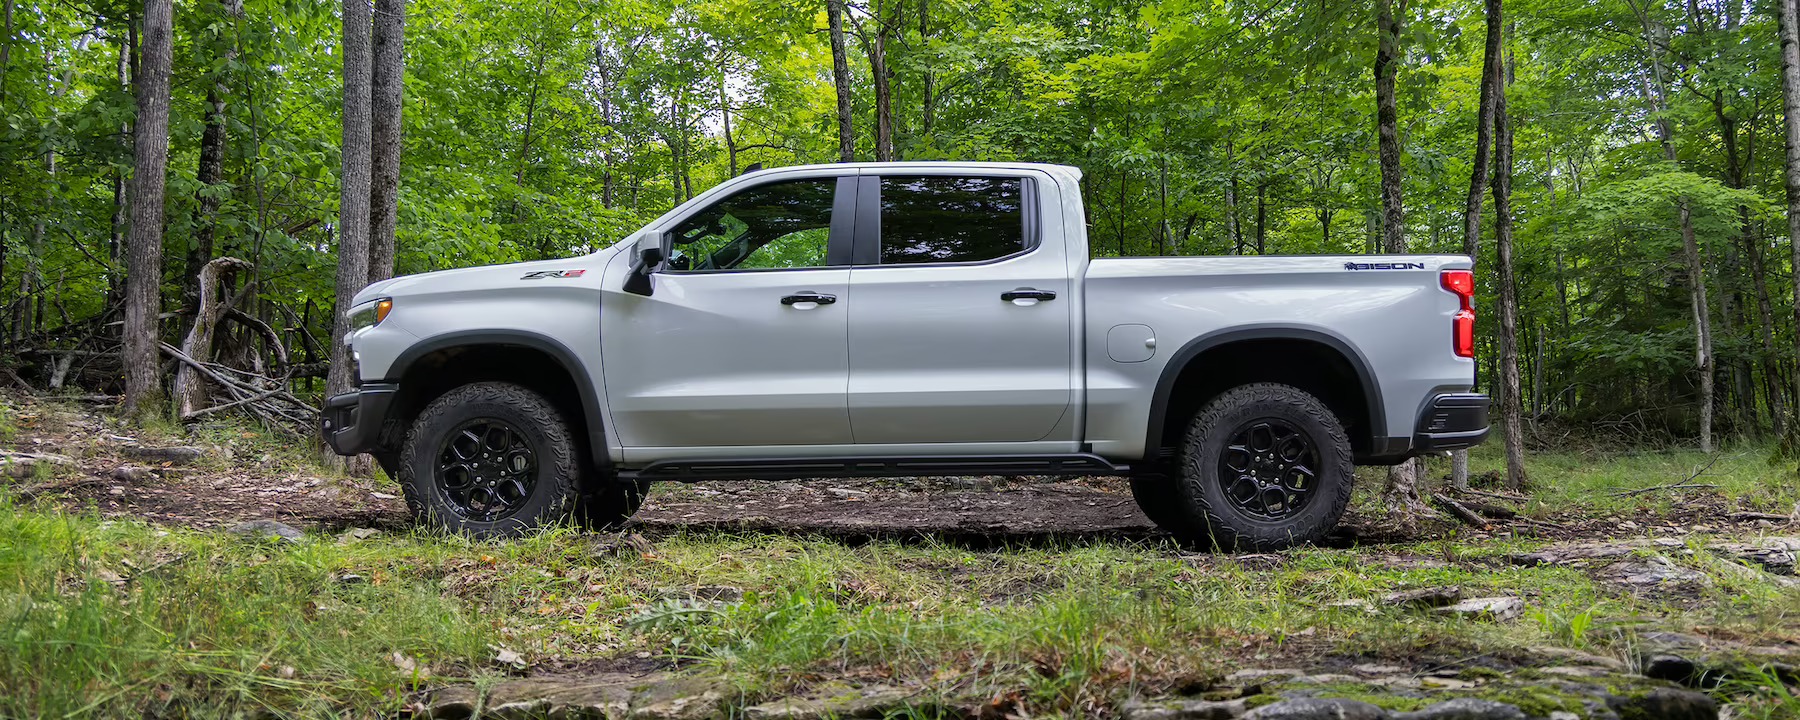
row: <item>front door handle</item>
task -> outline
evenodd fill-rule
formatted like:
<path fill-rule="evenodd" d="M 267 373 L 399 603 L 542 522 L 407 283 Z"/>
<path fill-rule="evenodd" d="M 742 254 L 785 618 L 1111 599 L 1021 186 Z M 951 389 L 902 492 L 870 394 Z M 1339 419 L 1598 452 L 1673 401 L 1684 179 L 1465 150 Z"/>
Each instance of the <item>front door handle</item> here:
<path fill-rule="evenodd" d="M 1016 300 L 1034 300 L 1045 301 L 1054 300 L 1057 296 L 1055 291 L 1037 289 L 1026 287 L 1003 292 L 1000 298 L 1005 302 L 1012 302 Z"/>
<path fill-rule="evenodd" d="M 825 305 L 834 304 L 837 300 L 836 295 L 806 291 L 801 291 L 796 293 L 782 297 L 780 301 L 783 306 L 793 306 L 797 304 L 808 303 L 818 305 Z"/>

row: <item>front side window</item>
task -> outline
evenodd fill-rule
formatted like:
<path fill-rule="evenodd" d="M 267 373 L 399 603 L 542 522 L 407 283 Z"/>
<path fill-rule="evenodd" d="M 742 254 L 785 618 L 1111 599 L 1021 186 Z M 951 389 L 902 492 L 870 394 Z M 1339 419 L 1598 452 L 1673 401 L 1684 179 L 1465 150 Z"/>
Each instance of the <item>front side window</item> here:
<path fill-rule="evenodd" d="M 1026 250 L 1022 179 L 1018 178 L 934 176 L 903 177 L 881 177 L 881 264 L 903 264 L 981 262 L 1000 258 Z"/>
<path fill-rule="evenodd" d="M 772 183 L 744 190 L 714 204 L 683 220 L 673 231 L 673 251 L 669 264 L 670 270 L 691 272 L 731 270 L 825 267 L 837 178 L 828 177 Z"/>

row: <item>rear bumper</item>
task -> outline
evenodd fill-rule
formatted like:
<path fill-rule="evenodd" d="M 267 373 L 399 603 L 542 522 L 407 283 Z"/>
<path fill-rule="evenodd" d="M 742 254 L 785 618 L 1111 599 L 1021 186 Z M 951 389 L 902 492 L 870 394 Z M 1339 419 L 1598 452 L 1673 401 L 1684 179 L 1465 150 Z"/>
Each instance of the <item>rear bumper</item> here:
<path fill-rule="evenodd" d="M 1420 414 L 1412 441 L 1413 454 L 1470 448 L 1484 441 L 1489 433 L 1489 397 L 1476 393 L 1453 393 L 1436 395 Z"/>
<path fill-rule="evenodd" d="M 382 428 L 399 387 L 393 384 L 367 384 L 357 391 L 334 396 L 326 401 L 321 411 L 320 432 L 326 444 L 337 454 L 349 456 L 373 452 L 379 447 Z"/>

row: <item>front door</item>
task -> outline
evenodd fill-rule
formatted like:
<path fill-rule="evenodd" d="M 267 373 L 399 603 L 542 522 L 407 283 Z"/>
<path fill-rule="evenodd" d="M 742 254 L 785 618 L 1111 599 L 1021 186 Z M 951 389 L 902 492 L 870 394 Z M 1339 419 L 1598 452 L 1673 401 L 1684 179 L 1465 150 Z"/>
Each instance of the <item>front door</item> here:
<path fill-rule="evenodd" d="M 601 335 L 605 382 L 614 432 L 629 458 L 664 459 L 697 447 L 744 447 L 750 456 L 753 446 L 840 445 L 852 443 L 846 401 L 849 204 L 837 209 L 838 184 L 854 187 L 854 178 L 826 176 L 773 181 L 743 189 L 677 220 L 669 233 L 670 260 L 652 278 L 652 295 L 641 296 L 619 291 L 620 282 L 608 281 Z"/>
<path fill-rule="evenodd" d="M 863 176 L 860 182 L 855 267 L 851 270 L 849 414 L 856 442 L 862 444 L 1013 443 L 1072 439 L 1074 422 L 1069 415 L 1074 393 L 1070 282 L 1061 233 L 1040 231 L 1057 216 L 1040 212 L 1035 178 L 1027 176 L 907 173 Z"/>

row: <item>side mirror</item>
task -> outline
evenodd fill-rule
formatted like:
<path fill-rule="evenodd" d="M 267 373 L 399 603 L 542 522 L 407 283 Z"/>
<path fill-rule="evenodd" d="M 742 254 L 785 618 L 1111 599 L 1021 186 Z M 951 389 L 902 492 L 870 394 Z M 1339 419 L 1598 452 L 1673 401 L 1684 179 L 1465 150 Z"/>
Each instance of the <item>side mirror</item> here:
<path fill-rule="evenodd" d="M 662 264 L 664 257 L 661 246 L 642 248 L 637 264 L 633 265 L 623 287 L 624 291 L 643 296 L 651 296 L 653 292 L 653 286 L 650 277 Z"/>

